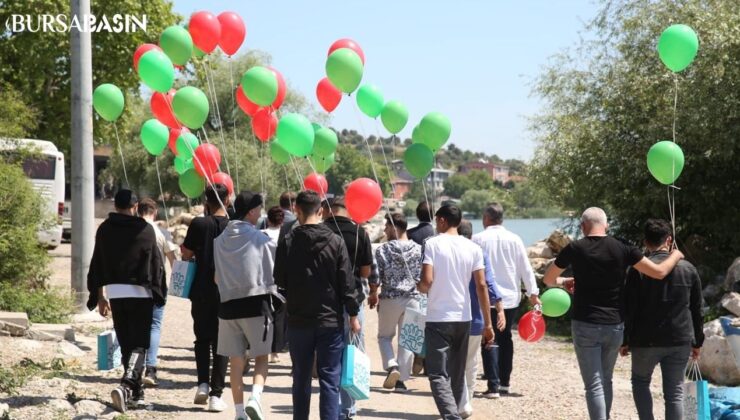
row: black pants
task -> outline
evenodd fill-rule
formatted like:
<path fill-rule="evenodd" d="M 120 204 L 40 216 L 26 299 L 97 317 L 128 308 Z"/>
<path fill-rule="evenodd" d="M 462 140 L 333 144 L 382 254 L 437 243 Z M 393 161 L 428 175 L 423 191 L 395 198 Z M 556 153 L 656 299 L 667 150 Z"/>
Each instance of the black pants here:
<path fill-rule="evenodd" d="M 501 386 L 509 387 L 511 374 L 513 367 L 513 359 L 514 351 L 512 337 L 512 325 L 518 308 L 504 309 L 506 323 L 506 327 L 502 332 L 494 328 L 495 339 L 494 343 L 497 347 L 486 349 L 482 343 L 482 358 L 484 369 L 484 373 L 488 380 L 488 388 L 491 390 L 497 390 Z M 497 313 L 495 309 L 491 307 L 491 316 L 493 325 L 497 324 Z"/>
<path fill-rule="evenodd" d="M 149 298 L 123 298 L 119 299 L 111 299 L 110 303 L 116 336 L 121 348 L 122 362 L 124 369 L 123 384 L 138 392 L 141 388 L 145 356 L 150 344 L 150 333 L 152 324 L 153 300 Z M 132 354 L 135 359 L 132 364 Z"/>
<path fill-rule="evenodd" d="M 445 420 L 455 420 L 460 419 L 458 412 L 458 406 L 466 389 L 465 382 L 465 372 L 468 348 L 468 342 L 470 330 L 470 321 L 466 322 L 427 322 L 425 330 L 426 358 L 425 357 L 426 369 L 434 399 L 441 416 Z"/>
<path fill-rule="evenodd" d="M 194 330 L 195 338 L 194 346 L 198 379 L 198 384 L 208 383 L 210 387 L 210 396 L 221 396 L 225 385 L 225 377 L 229 358 L 218 355 L 217 351 L 219 319 L 218 314 L 219 300 L 217 295 L 215 299 L 202 299 L 192 300 L 191 313 L 194 323 Z"/>

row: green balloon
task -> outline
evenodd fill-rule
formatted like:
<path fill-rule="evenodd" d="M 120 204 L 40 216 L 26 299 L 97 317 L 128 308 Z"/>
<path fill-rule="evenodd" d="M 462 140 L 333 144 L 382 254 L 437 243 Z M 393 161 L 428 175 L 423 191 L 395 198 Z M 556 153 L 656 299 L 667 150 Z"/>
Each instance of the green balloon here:
<path fill-rule="evenodd" d="M 419 143 L 414 143 L 405 150 L 403 158 L 404 164 L 409 173 L 418 179 L 424 178 L 432 169 L 434 162 L 434 153 L 426 145 Z"/>
<path fill-rule="evenodd" d="M 141 79 L 147 87 L 155 91 L 163 93 L 167 93 L 171 88 L 174 82 L 174 70 L 172 62 L 164 52 L 156 50 L 150 50 L 141 56 L 138 66 L 138 72 Z"/>
<path fill-rule="evenodd" d="M 424 143 L 421 136 L 421 132 L 419 128 L 419 125 L 417 125 L 413 128 L 412 133 L 412 142 L 415 143 Z"/>
<path fill-rule="evenodd" d="M 176 149 L 178 153 L 178 157 L 182 158 L 184 160 L 191 159 L 193 155 L 195 149 L 199 146 L 199 142 L 197 137 L 193 134 L 189 132 L 181 134 L 176 141 Z"/>
<path fill-rule="evenodd" d="M 184 28 L 180 26 L 174 25 L 165 29 L 161 35 L 159 45 L 173 63 L 181 66 L 186 64 L 193 54 L 193 42 L 190 33 Z"/>
<path fill-rule="evenodd" d="M 140 132 L 141 141 L 145 149 L 152 155 L 157 156 L 161 155 L 165 148 L 167 147 L 169 135 L 169 128 L 155 119 L 150 119 L 143 124 Z"/>
<path fill-rule="evenodd" d="M 294 113 L 290 113 L 283 116 L 278 123 L 277 132 L 277 136 L 280 140 L 281 144 L 287 152 L 295 156 L 304 157 L 311 153 L 313 147 L 315 134 L 312 124 L 307 118 L 302 115 Z"/>
<path fill-rule="evenodd" d="M 542 313 L 549 317 L 559 317 L 565 314 L 571 306 L 571 299 L 568 293 L 564 290 L 560 288 L 550 288 L 543 293 L 541 297 L 542 307 Z"/>
<path fill-rule="evenodd" d="M 672 72 L 680 72 L 689 66 L 693 61 L 697 54 L 699 46 L 699 41 L 697 35 L 691 27 L 683 24 L 677 24 L 670 26 L 664 30 L 660 37 L 657 49 L 661 60 Z"/>
<path fill-rule="evenodd" d="M 184 159 L 179 156 L 174 158 L 174 166 L 177 173 L 181 175 L 190 169 L 194 168 L 192 158 Z"/>
<path fill-rule="evenodd" d="M 254 103 L 261 106 L 269 106 L 275 101 L 278 91 L 278 81 L 274 72 L 267 68 L 260 66 L 254 66 L 245 72 L 241 80 L 242 90 L 249 100 Z"/>
<path fill-rule="evenodd" d="M 661 184 L 669 185 L 673 184 L 680 175 L 684 167 L 684 155 L 680 147 L 672 141 L 660 141 L 652 146 L 649 150 L 647 156 L 647 165 L 650 172 Z"/>
<path fill-rule="evenodd" d="M 270 153 L 273 160 L 277 163 L 283 165 L 290 163 L 290 155 L 280 143 L 277 138 L 270 143 Z"/>
<path fill-rule="evenodd" d="M 318 126 L 315 124 L 313 125 L 315 136 L 313 147 L 313 154 L 317 156 L 327 156 L 333 154 L 337 147 L 338 143 L 338 138 L 336 133 L 329 128 Z"/>
<path fill-rule="evenodd" d="M 204 51 L 201 50 L 196 46 L 194 44 L 193 49 L 193 57 L 199 59 L 200 59 L 207 55 Z"/>
<path fill-rule="evenodd" d="M 393 100 L 386 103 L 383 108 L 381 114 L 381 120 L 385 128 L 392 134 L 396 134 L 402 130 L 406 125 L 408 121 L 408 111 L 402 103 L 398 101 Z"/>
<path fill-rule="evenodd" d="M 419 130 L 420 142 L 424 143 L 431 149 L 436 152 L 438 150 L 446 143 L 450 136 L 451 130 L 451 124 L 448 118 L 442 114 L 437 112 L 433 112 L 425 115 L 419 124 Z"/>
<path fill-rule="evenodd" d="M 194 168 L 193 169 L 189 169 L 180 175 L 178 182 L 181 190 L 188 198 L 197 198 L 203 193 L 206 184 L 205 179 L 198 174 Z"/>
<path fill-rule="evenodd" d="M 318 173 L 324 173 L 332 166 L 335 161 L 335 155 L 336 154 L 332 153 L 326 156 L 311 156 L 310 160 L 313 166 Z"/>
<path fill-rule="evenodd" d="M 382 92 L 375 85 L 364 85 L 357 90 L 356 101 L 361 111 L 366 115 L 372 118 L 378 117 L 381 113 L 384 107 L 384 98 Z"/>
<path fill-rule="evenodd" d="M 174 113 L 177 119 L 190 129 L 196 129 L 201 128 L 208 117 L 209 111 L 209 105 L 207 96 L 199 89 L 191 86 L 187 86 L 180 89 L 176 92 L 172 101 L 172 105 Z"/>
<path fill-rule="evenodd" d="M 101 85 L 96 88 L 93 94 L 93 105 L 96 111 L 104 120 L 112 122 L 118 119 L 122 113 L 124 108 L 124 96 L 120 89 L 115 85 L 106 83 Z"/>
<path fill-rule="evenodd" d="M 348 48 L 339 48 L 330 54 L 327 59 L 325 68 L 327 76 L 334 86 L 343 92 L 350 93 L 357 89 L 361 81 L 363 74 L 363 63 L 359 55 L 354 51 Z"/>

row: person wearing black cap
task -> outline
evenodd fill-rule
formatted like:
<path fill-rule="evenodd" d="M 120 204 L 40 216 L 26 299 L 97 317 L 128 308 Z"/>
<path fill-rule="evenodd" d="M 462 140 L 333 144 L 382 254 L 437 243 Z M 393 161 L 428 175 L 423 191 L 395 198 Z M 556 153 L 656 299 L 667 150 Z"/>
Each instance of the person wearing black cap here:
<path fill-rule="evenodd" d="M 154 229 L 147 221 L 136 216 L 138 198 L 129 190 L 120 190 L 115 197 L 115 210 L 97 229 L 95 246 L 87 278 L 89 297 L 87 307 L 91 310 L 97 307 L 101 315 L 106 316 L 112 311 L 115 332 L 121 348 L 124 371 L 120 386 L 111 392 L 113 408 L 124 413 L 129 405 L 144 406 L 144 394 L 142 383 L 146 352 L 150 344 L 150 332 L 154 305 L 164 305 L 167 292 L 164 265 L 157 244 Z"/>
<path fill-rule="evenodd" d="M 243 191 L 237 195 L 234 203 L 235 219 L 230 221 L 222 234 L 214 240 L 215 279 L 220 292 L 218 354 L 229 357 L 231 365 L 230 376 L 232 393 L 235 405 L 236 419 L 264 419 L 260 402 L 268 370 L 268 357 L 272 350 L 275 307 L 283 304 L 272 276 L 276 242 L 255 227 L 259 220 L 263 203 L 261 195 L 247 191 Z M 245 410 L 243 399 L 243 374 L 245 366 L 245 354 L 248 349 L 250 358 L 255 359 L 252 393 Z"/>

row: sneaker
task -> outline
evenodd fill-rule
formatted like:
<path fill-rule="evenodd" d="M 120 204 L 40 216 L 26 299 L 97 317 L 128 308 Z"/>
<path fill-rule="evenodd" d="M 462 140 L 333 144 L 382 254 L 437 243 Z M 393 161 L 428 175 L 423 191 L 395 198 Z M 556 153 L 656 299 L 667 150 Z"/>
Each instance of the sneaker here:
<path fill-rule="evenodd" d="M 129 400 L 131 391 L 127 388 L 123 386 L 119 386 L 112 391 L 111 394 L 112 405 L 114 409 L 122 413 L 126 413 L 128 400 Z"/>
<path fill-rule="evenodd" d="M 488 389 L 480 395 L 483 396 L 481 397 L 488 399 L 496 399 L 500 397 L 500 395 L 499 391 L 490 389 Z"/>
<path fill-rule="evenodd" d="M 503 395 L 508 395 L 510 392 L 510 386 L 500 386 L 499 389 L 500 394 Z"/>
<path fill-rule="evenodd" d="M 225 411 L 228 407 L 227 403 L 219 396 L 211 396 L 208 400 L 208 406 L 207 411 L 212 412 L 221 412 Z"/>
<path fill-rule="evenodd" d="M 424 366 L 424 359 L 421 357 L 415 354 L 412 369 L 412 374 L 417 376 L 420 375 L 423 370 Z"/>
<path fill-rule="evenodd" d="M 208 403 L 209 385 L 206 383 L 202 383 L 198 385 L 198 387 L 194 399 L 194 404 L 200 405 L 204 405 Z"/>
<path fill-rule="evenodd" d="M 462 411 L 459 412 L 460 418 L 465 419 L 470 418 L 473 414 L 473 409 L 471 405 L 470 404 L 466 404 Z"/>
<path fill-rule="evenodd" d="M 278 354 L 276 353 L 272 353 L 270 357 L 269 363 L 280 363 L 280 358 Z"/>
<path fill-rule="evenodd" d="M 143 384 L 147 386 L 155 387 L 158 385 L 157 378 L 157 372 L 156 367 L 147 367 L 146 370 L 145 376 L 143 379 Z"/>
<path fill-rule="evenodd" d="M 408 393 L 409 390 L 408 389 L 404 383 L 404 382 L 399 380 L 399 381 L 396 382 L 394 391 L 397 393 Z"/>
<path fill-rule="evenodd" d="M 263 420 L 264 418 L 259 400 L 253 397 L 250 397 L 247 404 L 245 410 L 250 420 Z"/>
<path fill-rule="evenodd" d="M 147 406 L 143 389 L 138 392 L 133 392 L 131 399 L 129 402 L 129 407 L 135 409 L 146 409 Z"/>
<path fill-rule="evenodd" d="M 397 367 L 393 367 L 388 370 L 388 374 L 382 386 L 386 389 L 394 389 L 401 375 Z"/>

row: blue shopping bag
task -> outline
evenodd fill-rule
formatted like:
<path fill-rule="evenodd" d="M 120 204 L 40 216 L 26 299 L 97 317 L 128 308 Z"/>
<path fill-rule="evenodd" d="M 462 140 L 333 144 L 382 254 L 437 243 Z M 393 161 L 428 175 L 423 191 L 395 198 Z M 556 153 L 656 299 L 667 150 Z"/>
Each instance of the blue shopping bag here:
<path fill-rule="evenodd" d="M 350 343 L 346 348 L 343 355 L 342 371 L 340 385 L 354 400 L 364 400 L 369 399 L 370 393 L 370 362 L 369 358 L 361 349 L 357 338 L 350 332 Z"/>
<path fill-rule="evenodd" d="M 189 298 L 191 288 L 195 277 L 196 267 L 196 263 L 187 261 L 175 261 L 173 265 L 169 289 L 168 290 L 168 295 L 185 298 Z"/>
<path fill-rule="evenodd" d="M 114 330 L 109 330 L 98 335 L 97 344 L 97 366 L 98 370 L 111 370 L 121 365 L 121 350 Z"/>
<path fill-rule="evenodd" d="M 707 420 L 711 420 L 710 404 L 708 388 L 708 382 L 702 379 L 697 360 L 691 360 L 687 366 L 686 373 L 687 381 L 683 384 L 684 394 L 684 416 L 686 419 Z"/>

